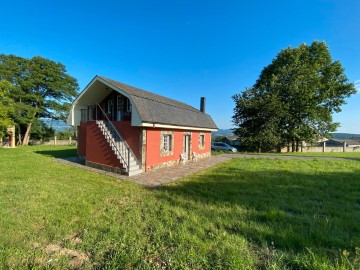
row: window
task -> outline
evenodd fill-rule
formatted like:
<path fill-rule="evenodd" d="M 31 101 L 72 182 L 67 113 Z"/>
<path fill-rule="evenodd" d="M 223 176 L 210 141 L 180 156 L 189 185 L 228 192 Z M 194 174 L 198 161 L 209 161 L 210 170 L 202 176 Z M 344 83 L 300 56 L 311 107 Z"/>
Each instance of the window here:
<path fill-rule="evenodd" d="M 131 112 L 131 103 L 129 99 L 127 97 L 126 102 L 126 112 Z"/>
<path fill-rule="evenodd" d="M 107 113 L 112 113 L 113 103 L 114 102 L 110 99 L 109 101 L 108 99 L 107 106 Z"/>
<path fill-rule="evenodd" d="M 174 154 L 174 132 L 172 131 L 161 131 L 160 134 L 160 155 L 161 157 L 166 156 L 170 156 Z"/>
<path fill-rule="evenodd" d="M 172 135 L 165 134 L 164 136 L 163 134 L 163 140 L 162 147 L 163 145 L 162 149 L 163 151 L 168 152 L 172 151 Z"/>
<path fill-rule="evenodd" d="M 88 120 L 87 113 L 88 112 L 87 109 L 81 109 L 81 122 L 86 122 Z"/>
<path fill-rule="evenodd" d="M 205 134 L 200 133 L 199 138 L 199 148 L 201 149 L 205 147 Z"/>

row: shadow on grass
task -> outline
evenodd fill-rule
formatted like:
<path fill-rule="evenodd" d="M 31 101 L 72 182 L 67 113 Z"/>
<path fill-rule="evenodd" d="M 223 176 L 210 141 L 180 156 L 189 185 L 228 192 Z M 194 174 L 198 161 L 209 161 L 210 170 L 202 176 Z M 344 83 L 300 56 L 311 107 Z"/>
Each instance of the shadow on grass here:
<path fill-rule="evenodd" d="M 76 157 L 77 155 L 77 149 L 56 149 L 52 150 L 39 150 L 34 152 L 38 154 L 39 154 L 56 158 L 65 158 Z"/>
<path fill-rule="evenodd" d="M 239 236 L 260 244 L 273 245 L 278 249 L 287 250 L 323 249 L 330 253 L 345 249 L 353 249 L 360 246 L 360 226 L 358 222 L 360 218 L 360 169 L 352 172 L 314 172 L 310 173 L 277 169 L 248 170 L 244 167 L 235 167 L 236 163 L 228 163 L 222 167 L 218 166 L 205 174 L 194 175 L 190 181 L 185 181 L 166 186 L 162 186 L 156 189 L 156 196 L 167 204 L 174 205 L 205 220 L 220 231 Z"/>

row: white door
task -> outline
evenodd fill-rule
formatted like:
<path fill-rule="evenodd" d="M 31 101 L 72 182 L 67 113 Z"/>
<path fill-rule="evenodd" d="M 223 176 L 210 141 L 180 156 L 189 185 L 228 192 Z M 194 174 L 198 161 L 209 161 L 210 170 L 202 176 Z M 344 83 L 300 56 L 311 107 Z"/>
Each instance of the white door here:
<path fill-rule="evenodd" d="M 184 135 L 184 147 L 183 152 L 188 160 L 190 157 L 190 135 Z"/>

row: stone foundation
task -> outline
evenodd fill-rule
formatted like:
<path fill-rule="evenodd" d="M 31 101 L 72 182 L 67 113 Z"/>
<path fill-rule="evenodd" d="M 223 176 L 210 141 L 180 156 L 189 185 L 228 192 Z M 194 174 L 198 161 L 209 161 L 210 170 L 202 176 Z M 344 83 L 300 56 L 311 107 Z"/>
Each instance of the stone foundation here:
<path fill-rule="evenodd" d="M 146 167 L 146 171 L 156 170 L 157 169 L 174 166 L 175 165 L 180 164 L 182 163 L 180 159 L 176 160 L 175 160 L 164 162 L 159 164 L 151 165 L 153 166 L 148 166 Z M 209 152 L 201 154 L 197 154 L 197 158 L 200 159 L 208 157 L 212 156 L 211 155 L 211 153 Z M 190 159 L 185 162 L 195 162 L 195 160 L 191 155 L 191 159 Z"/>
<path fill-rule="evenodd" d="M 200 154 L 196 154 L 198 155 L 198 159 L 209 157 L 211 156 L 211 152 L 207 152 L 207 153 Z"/>
<path fill-rule="evenodd" d="M 95 162 L 87 161 L 85 159 L 85 165 L 94 168 L 99 169 L 110 172 L 120 174 L 124 174 L 124 173 L 123 169 L 115 167 L 108 166 L 103 164 L 93 163 Z"/>

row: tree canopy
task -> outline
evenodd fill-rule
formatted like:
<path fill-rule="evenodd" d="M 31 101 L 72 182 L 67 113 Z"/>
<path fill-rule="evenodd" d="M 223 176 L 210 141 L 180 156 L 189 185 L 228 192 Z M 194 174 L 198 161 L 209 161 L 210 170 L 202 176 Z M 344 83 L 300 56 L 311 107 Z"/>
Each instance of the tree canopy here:
<path fill-rule="evenodd" d="M 11 119 L 11 115 L 14 111 L 14 107 L 10 97 L 10 92 L 13 87 L 10 82 L 3 80 L 5 81 L 0 81 L 0 138 L 6 133 L 6 129 L 14 124 L 13 120 Z"/>
<path fill-rule="evenodd" d="M 66 68 L 63 64 L 38 56 L 28 59 L 12 55 L 8 55 L 0 54 L 0 81 L 8 81 L 12 85 L 12 89 L 9 95 L 14 105 L 14 110 L 11 116 L 17 126 L 19 139 L 17 140 L 24 145 L 28 144 L 31 132 L 31 128 L 36 118 L 43 117 L 58 119 L 65 119 L 68 109 L 78 90 L 78 84 L 76 79 L 67 74 Z"/>
<path fill-rule="evenodd" d="M 237 127 L 235 132 L 246 146 L 258 150 L 263 149 L 267 150 L 291 145 L 293 151 L 298 150 L 299 146 L 302 141 L 312 142 L 336 130 L 340 123 L 333 123 L 332 113 L 341 111 L 341 106 L 345 103 L 345 99 L 356 92 L 354 85 L 349 82 L 339 61 L 333 61 L 328 47 L 325 42 L 314 41 L 311 45 L 302 44 L 295 48 L 287 48 L 279 52 L 271 64 L 264 68 L 255 84 L 242 92 L 233 96 L 235 103 L 233 122 Z"/>

